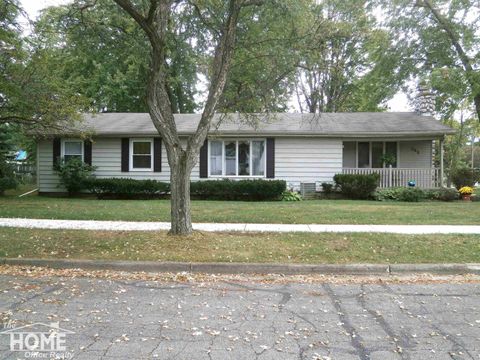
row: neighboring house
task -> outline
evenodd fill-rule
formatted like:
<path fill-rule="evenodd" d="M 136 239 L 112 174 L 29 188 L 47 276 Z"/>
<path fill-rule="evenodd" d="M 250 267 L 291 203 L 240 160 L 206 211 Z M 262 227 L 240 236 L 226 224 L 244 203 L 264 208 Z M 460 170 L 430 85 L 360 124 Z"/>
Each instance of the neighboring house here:
<path fill-rule="evenodd" d="M 301 183 L 317 183 L 317 189 L 322 182 L 332 182 L 333 176 L 338 173 L 361 174 L 376 172 L 381 174 L 380 187 L 406 186 L 409 181 L 415 181 L 417 186 L 428 188 L 441 186 L 443 169 L 433 167 L 433 141 L 439 141 L 442 148 L 445 135 L 455 133 L 453 129 L 443 125 L 432 117 L 411 113 L 371 113 L 273 114 L 247 116 L 249 125 L 236 114 L 216 117 L 208 138 L 200 152 L 199 160 L 192 172 L 191 180 L 230 178 L 235 179 L 254 179 L 261 178 L 286 180 L 289 186 L 298 189 Z M 45 138 L 38 140 L 38 185 L 40 193 L 59 192 L 64 190 L 58 184 L 58 178 L 53 169 L 54 159 L 77 157 L 96 167 L 96 177 L 126 177 L 136 179 L 152 179 L 169 182 L 170 173 L 165 149 L 148 113 L 103 113 L 86 117 L 81 129 L 92 133 L 91 140 L 83 140 L 73 135 Z M 194 132 L 201 116 L 196 114 L 177 114 L 175 118 L 179 134 L 185 143 L 187 136 Z M 386 153 L 394 161 L 391 168 L 385 166 Z"/>

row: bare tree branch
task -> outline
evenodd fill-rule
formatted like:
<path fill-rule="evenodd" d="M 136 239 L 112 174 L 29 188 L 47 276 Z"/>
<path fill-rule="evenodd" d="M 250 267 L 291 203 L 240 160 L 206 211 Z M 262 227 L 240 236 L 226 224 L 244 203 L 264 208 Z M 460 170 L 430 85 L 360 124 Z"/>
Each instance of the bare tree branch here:
<path fill-rule="evenodd" d="M 131 16 L 139 25 L 145 32 L 149 38 L 153 35 L 152 30 L 148 23 L 146 18 L 137 10 L 130 0 L 114 0 L 117 4 Z M 149 12 L 149 17 L 151 12 L 155 12 L 154 3 L 156 6 L 156 1 L 152 1 Z"/>
<path fill-rule="evenodd" d="M 148 15 L 146 19 L 147 24 L 150 25 L 152 24 L 154 20 L 155 12 L 158 6 L 158 1 L 156 0 L 151 0 L 150 3 L 151 4 L 149 10 Z"/>
<path fill-rule="evenodd" d="M 224 26 L 221 32 L 222 36 L 219 41 L 216 48 L 213 63 L 213 75 L 211 79 L 209 91 L 205 107 L 195 133 L 189 137 L 187 145 L 187 153 L 197 153 L 202 145 L 210 127 L 211 120 L 215 112 L 217 104 L 222 96 L 233 55 L 236 37 L 236 30 L 241 8 L 241 2 L 239 5 L 239 0 L 229 0 L 229 7 L 228 16 Z"/>
<path fill-rule="evenodd" d="M 212 31 L 219 37 L 220 35 L 219 31 L 215 27 L 212 22 L 207 19 L 203 14 L 201 10 L 196 2 L 191 0 L 188 0 L 188 3 L 194 8 L 195 12 L 200 19 L 203 25 Z"/>

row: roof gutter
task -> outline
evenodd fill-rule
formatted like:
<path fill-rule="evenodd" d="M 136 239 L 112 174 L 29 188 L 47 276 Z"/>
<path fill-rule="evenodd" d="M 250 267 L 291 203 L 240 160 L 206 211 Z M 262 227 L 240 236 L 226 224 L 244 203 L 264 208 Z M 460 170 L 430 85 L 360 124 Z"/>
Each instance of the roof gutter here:
<path fill-rule="evenodd" d="M 394 138 L 417 137 L 428 137 L 439 138 L 448 135 L 455 134 L 455 131 L 447 131 L 429 132 L 402 132 L 362 133 L 326 133 L 322 134 L 308 133 L 290 133 L 264 132 L 217 132 L 207 134 L 211 137 L 243 137 L 247 136 L 254 137 L 298 137 L 321 138 L 376 138 L 387 137 Z M 155 132 L 147 132 L 143 133 L 94 133 L 92 137 L 130 137 L 153 136 L 158 136 L 159 134 Z M 179 132 L 179 136 L 189 136 L 193 133 Z M 65 136 L 66 134 L 61 134 Z"/>

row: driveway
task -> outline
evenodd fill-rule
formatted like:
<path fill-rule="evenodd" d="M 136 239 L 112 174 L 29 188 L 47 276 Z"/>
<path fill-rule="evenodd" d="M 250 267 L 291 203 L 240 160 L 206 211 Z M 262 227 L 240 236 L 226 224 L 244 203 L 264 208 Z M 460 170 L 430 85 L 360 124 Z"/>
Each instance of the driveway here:
<path fill-rule="evenodd" d="M 35 323 L 59 323 L 59 327 L 76 333 L 66 335 L 67 356 L 73 355 L 73 359 L 276 359 L 330 359 L 334 360 L 361 359 L 389 360 L 394 359 L 480 359 L 480 284 L 387 284 L 383 283 L 371 284 L 294 283 L 276 284 L 249 281 L 171 282 L 136 280 L 111 280 L 83 277 L 31 277 L 0 275 L 0 309 L 4 323 L 16 326 Z M 25 358 L 27 353 L 9 351 L 9 335 L 1 334 L 0 339 L 0 357 L 8 359 Z"/>

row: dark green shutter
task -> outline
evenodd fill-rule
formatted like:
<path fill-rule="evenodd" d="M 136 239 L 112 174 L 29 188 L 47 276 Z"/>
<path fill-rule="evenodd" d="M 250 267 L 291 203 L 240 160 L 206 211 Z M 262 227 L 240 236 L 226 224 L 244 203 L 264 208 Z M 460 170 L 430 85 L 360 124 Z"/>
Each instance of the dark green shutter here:
<path fill-rule="evenodd" d="M 266 149 L 266 177 L 269 178 L 275 178 L 275 139 L 273 138 L 267 138 Z"/>
<path fill-rule="evenodd" d="M 121 141 L 121 171 L 124 172 L 129 172 L 129 138 L 122 138 Z"/>
<path fill-rule="evenodd" d="M 208 140 L 206 139 L 204 143 L 200 149 L 199 168 L 199 177 L 202 178 L 208 178 Z"/>
<path fill-rule="evenodd" d="M 56 136 L 53 140 L 53 166 L 54 166 L 58 165 L 61 159 L 61 139 L 57 137 Z"/>
<path fill-rule="evenodd" d="M 153 148 L 154 148 L 153 152 L 154 160 L 153 158 L 154 164 L 154 172 L 161 172 L 162 170 L 162 143 L 161 138 L 154 138 L 154 144 Z"/>
<path fill-rule="evenodd" d="M 85 140 L 84 143 L 84 163 L 89 164 L 87 165 L 92 165 L 92 141 L 90 140 Z"/>

